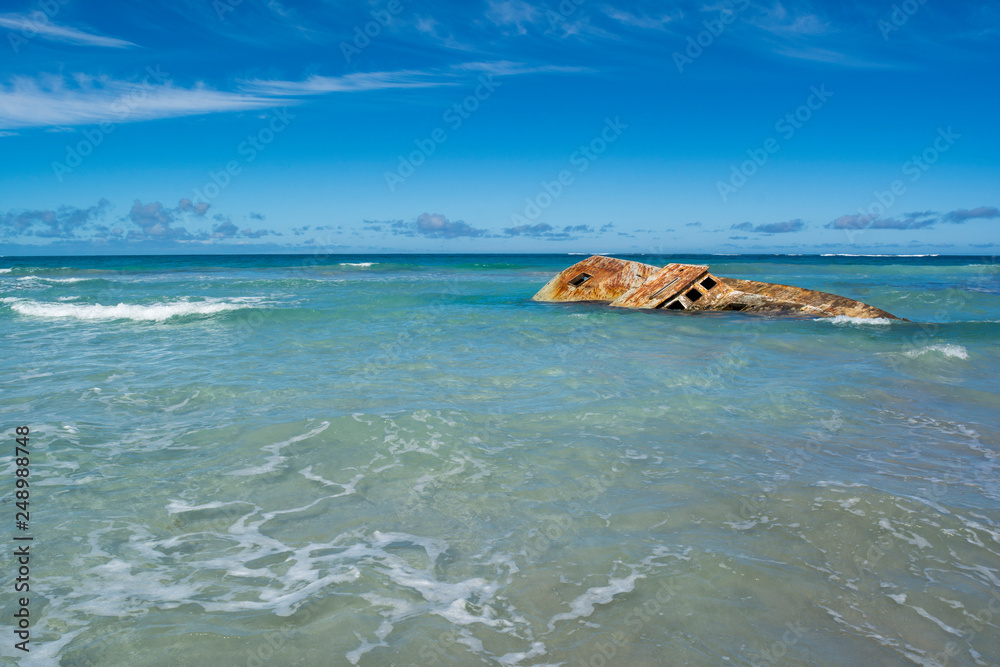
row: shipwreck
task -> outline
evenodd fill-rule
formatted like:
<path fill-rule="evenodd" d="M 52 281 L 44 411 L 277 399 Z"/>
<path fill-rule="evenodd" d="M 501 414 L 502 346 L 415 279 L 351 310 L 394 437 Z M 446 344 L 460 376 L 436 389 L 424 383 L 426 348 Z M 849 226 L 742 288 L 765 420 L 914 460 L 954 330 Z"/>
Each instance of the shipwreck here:
<path fill-rule="evenodd" d="M 663 267 L 598 255 L 590 257 L 564 270 L 554 277 L 533 296 L 533 300 L 544 302 L 603 302 L 615 307 L 639 309 L 661 309 L 677 311 L 736 311 L 766 315 L 792 316 L 872 318 L 901 319 L 883 310 L 856 300 L 819 291 L 778 284 L 716 276 L 710 272 L 708 266 L 671 263 Z"/>

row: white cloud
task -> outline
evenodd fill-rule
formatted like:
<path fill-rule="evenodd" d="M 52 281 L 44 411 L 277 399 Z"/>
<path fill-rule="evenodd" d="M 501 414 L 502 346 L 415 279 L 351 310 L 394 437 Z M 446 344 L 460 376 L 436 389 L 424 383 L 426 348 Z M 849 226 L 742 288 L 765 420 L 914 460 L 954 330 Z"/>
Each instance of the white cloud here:
<path fill-rule="evenodd" d="M 539 19 L 541 15 L 538 9 L 523 0 L 490 0 L 486 16 L 498 27 L 514 26 L 518 34 L 524 34 L 528 31 L 525 26 L 533 23 Z"/>
<path fill-rule="evenodd" d="M 0 15 L 0 26 L 12 30 L 20 31 L 25 38 L 30 38 L 36 35 L 41 38 L 53 41 L 72 44 L 112 48 L 129 48 L 137 45 L 124 40 L 88 33 L 71 27 L 56 25 L 43 13 L 39 11 L 29 15 L 22 15 L 12 14 Z"/>
<path fill-rule="evenodd" d="M 282 96 L 291 95 L 314 95 L 335 92 L 361 92 L 371 90 L 432 87 L 446 85 L 454 85 L 454 82 L 442 80 L 431 73 L 412 70 L 403 71 L 358 73 L 334 77 L 314 75 L 302 81 L 266 80 L 251 80 L 243 84 L 244 89 L 258 94 Z"/>
<path fill-rule="evenodd" d="M 751 22 L 759 28 L 772 33 L 785 36 L 796 36 L 800 35 L 813 36 L 829 32 L 830 25 L 816 14 L 792 14 L 779 2 L 769 8 L 764 8 L 758 17 L 754 18 Z"/>
<path fill-rule="evenodd" d="M 481 71 L 498 76 L 543 73 L 575 73 L 587 71 L 587 68 L 573 66 L 551 65 L 530 65 L 508 61 L 492 61 L 490 62 L 472 62 L 455 65 L 452 69 L 471 71 Z"/>
<path fill-rule="evenodd" d="M 39 127 L 65 132 L 75 126 L 98 124 L 103 122 L 122 123 L 216 113 L 263 109 L 300 103 L 299 97 L 378 90 L 458 86 L 470 76 L 466 72 L 485 72 L 496 76 L 544 73 L 568 73 L 586 71 L 579 67 L 552 65 L 529 65 L 507 61 L 466 63 L 435 71 L 408 70 L 359 73 L 337 76 L 314 75 L 300 81 L 256 79 L 242 82 L 237 91 L 218 91 L 199 83 L 189 88 L 181 87 L 166 79 L 166 74 L 148 70 L 149 74 L 142 82 L 127 81 L 77 74 L 71 76 L 45 75 L 34 77 L 15 77 L 6 85 L 0 83 L 0 130 Z"/>
<path fill-rule="evenodd" d="M 634 27 L 649 29 L 663 29 L 665 25 L 673 20 L 672 17 L 665 15 L 658 17 L 651 17 L 644 15 L 638 15 L 612 7 L 605 7 L 604 12 L 610 18 L 624 25 Z"/>
<path fill-rule="evenodd" d="M 79 76 L 72 80 L 59 76 L 52 75 L 35 78 L 17 77 L 8 85 L 0 85 L 0 129 L 85 125 L 106 122 L 118 123 L 280 106 L 288 101 L 247 94 L 212 90 L 200 84 L 190 88 L 177 87 L 171 83 L 129 82 L 104 78 L 91 78 Z"/>

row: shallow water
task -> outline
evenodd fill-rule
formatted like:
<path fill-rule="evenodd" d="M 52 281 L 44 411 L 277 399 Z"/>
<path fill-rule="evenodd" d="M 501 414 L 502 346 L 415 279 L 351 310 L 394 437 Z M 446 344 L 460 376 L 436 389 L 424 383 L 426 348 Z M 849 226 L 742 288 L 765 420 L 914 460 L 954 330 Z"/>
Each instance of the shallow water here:
<path fill-rule="evenodd" d="M 1000 473 L 997 418 L 1000 401 L 1000 273 L 991 258 L 931 257 L 645 256 L 640 261 L 709 263 L 716 274 L 810 287 L 858 298 L 914 322 L 761 318 L 733 313 L 647 313 L 587 304 L 538 304 L 529 296 L 577 256 L 393 256 L 0 258 L 0 275 L 4 435 L 13 446 L 15 425 L 31 426 L 32 650 L 24 659 L 4 618 L 3 664 L 144 665 L 216 664 L 501 665 L 678 665 L 999 664 L 1000 649 Z M 15 459 L 1 458 L 4 505 L 12 508 Z"/>

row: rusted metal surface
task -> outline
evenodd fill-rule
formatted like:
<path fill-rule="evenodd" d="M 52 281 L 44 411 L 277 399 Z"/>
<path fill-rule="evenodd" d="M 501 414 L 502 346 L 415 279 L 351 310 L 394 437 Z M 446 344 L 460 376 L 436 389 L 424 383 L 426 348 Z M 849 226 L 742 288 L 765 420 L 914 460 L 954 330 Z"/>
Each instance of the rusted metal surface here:
<path fill-rule="evenodd" d="M 661 308 L 685 292 L 697 288 L 693 287 L 695 281 L 706 275 L 708 270 L 707 266 L 676 264 L 670 264 L 651 276 L 641 285 L 633 289 L 611 302 L 612 306 L 644 309 L 653 308 Z"/>
<path fill-rule="evenodd" d="M 883 310 L 852 299 L 823 292 L 784 285 L 746 280 L 726 278 L 725 283 L 733 289 L 733 293 L 728 301 L 731 308 L 747 312 L 778 315 L 799 314 L 827 317 L 843 315 L 847 317 L 901 319 Z"/>
<path fill-rule="evenodd" d="M 730 310 L 769 315 L 800 315 L 822 317 L 846 316 L 850 317 L 900 319 L 886 311 L 855 300 L 823 292 L 784 285 L 715 276 L 709 272 L 709 267 L 700 265 L 670 264 L 662 268 L 642 263 L 601 256 L 593 256 L 564 270 L 548 282 L 532 299 L 539 301 L 554 302 L 577 301 L 601 301 L 616 307 L 694 311 L 715 310 Z"/>
<path fill-rule="evenodd" d="M 578 301 L 613 301 L 632 289 L 640 286 L 651 276 L 661 270 L 656 266 L 601 256 L 593 256 L 568 268 L 549 281 L 532 299 L 539 301 L 557 302 Z"/>

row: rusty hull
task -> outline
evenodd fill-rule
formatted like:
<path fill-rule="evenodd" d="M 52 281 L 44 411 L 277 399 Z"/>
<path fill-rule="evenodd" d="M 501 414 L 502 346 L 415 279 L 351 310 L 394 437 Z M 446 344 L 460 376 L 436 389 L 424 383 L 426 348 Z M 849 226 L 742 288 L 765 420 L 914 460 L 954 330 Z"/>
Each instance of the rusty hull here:
<path fill-rule="evenodd" d="M 670 264 L 661 267 L 603 256 L 592 256 L 560 272 L 534 295 L 533 300 L 547 302 L 588 301 L 604 302 L 616 307 L 694 311 L 727 310 L 769 315 L 800 315 L 820 317 L 846 316 L 850 317 L 900 319 L 886 311 L 855 300 L 823 292 L 784 285 L 715 276 L 703 265 Z"/>

